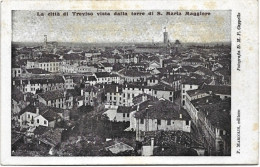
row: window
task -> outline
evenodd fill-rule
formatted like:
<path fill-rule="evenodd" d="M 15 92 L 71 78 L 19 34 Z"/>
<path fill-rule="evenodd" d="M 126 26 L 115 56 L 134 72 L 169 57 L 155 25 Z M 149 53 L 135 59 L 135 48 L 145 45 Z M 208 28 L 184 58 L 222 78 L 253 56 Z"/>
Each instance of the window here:
<path fill-rule="evenodd" d="M 125 113 L 123 113 L 123 117 L 125 117 Z"/>
<path fill-rule="evenodd" d="M 190 88 L 192 88 L 192 85 L 190 85 Z"/>
<path fill-rule="evenodd" d="M 116 97 L 114 97 L 114 100 L 116 100 Z"/>
<path fill-rule="evenodd" d="M 39 119 L 37 119 L 37 123 L 39 123 Z"/>
<path fill-rule="evenodd" d="M 170 95 L 172 95 L 172 92 L 170 92 Z"/>
<path fill-rule="evenodd" d="M 167 120 L 167 125 L 171 125 L 171 120 Z"/>
<path fill-rule="evenodd" d="M 185 93 L 185 90 L 183 90 L 183 93 Z"/>
<path fill-rule="evenodd" d="M 30 115 L 28 113 L 28 118 L 30 118 Z"/>
<path fill-rule="evenodd" d="M 159 119 L 157 119 L 157 124 L 160 125 L 161 125 L 161 120 Z"/>
<path fill-rule="evenodd" d="M 185 97 L 185 95 L 183 95 L 183 100 Z"/>
<path fill-rule="evenodd" d="M 140 124 L 144 124 L 144 119 L 141 119 Z"/>
<path fill-rule="evenodd" d="M 157 91 L 155 91 L 154 94 L 157 94 Z"/>
<path fill-rule="evenodd" d="M 173 98 L 171 97 L 168 98 L 170 99 L 168 100 L 173 101 Z"/>
<path fill-rule="evenodd" d="M 44 122 L 45 126 L 47 123 L 47 121 L 45 119 Z"/>
<path fill-rule="evenodd" d="M 129 113 L 127 113 L 127 117 L 129 117 Z"/>
<path fill-rule="evenodd" d="M 186 120 L 186 125 L 189 125 L 189 120 Z"/>
<path fill-rule="evenodd" d="M 183 88 L 185 88 L 185 85 L 183 85 Z"/>

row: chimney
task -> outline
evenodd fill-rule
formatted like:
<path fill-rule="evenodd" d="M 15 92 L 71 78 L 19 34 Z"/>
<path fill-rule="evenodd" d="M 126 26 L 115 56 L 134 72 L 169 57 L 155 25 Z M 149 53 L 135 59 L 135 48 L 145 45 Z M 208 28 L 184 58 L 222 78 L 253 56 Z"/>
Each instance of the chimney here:
<path fill-rule="evenodd" d="M 65 90 L 64 92 L 64 96 L 65 98 L 67 94 L 67 90 Z"/>
<path fill-rule="evenodd" d="M 38 117 L 39 113 L 39 107 L 36 107 L 36 114 Z"/>
<path fill-rule="evenodd" d="M 81 90 L 81 96 L 85 95 L 84 94 L 84 92 L 82 88 Z"/>
<path fill-rule="evenodd" d="M 151 146 L 153 149 L 154 145 L 154 138 L 151 138 Z"/>
<path fill-rule="evenodd" d="M 182 119 L 182 114 L 180 114 L 180 119 Z"/>
<path fill-rule="evenodd" d="M 143 94 L 142 97 L 142 102 L 146 101 L 147 100 L 147 96 Z"/>

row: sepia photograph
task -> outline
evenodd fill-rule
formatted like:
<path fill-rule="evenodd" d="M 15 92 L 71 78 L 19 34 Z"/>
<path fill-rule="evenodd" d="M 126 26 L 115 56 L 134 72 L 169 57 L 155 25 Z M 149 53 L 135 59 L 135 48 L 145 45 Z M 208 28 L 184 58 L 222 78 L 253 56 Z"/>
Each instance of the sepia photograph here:
<path fill-rule="evenodd" d="M 231 10 L 188 11 L 184 10 L 154 10 L 122 11 L 116 10 L 98 11 L 92 10 L 86 11 L 76 10 L 52 11 L 38 10 L 12 10 L 11 77 L 11 156 L 162 156 L 231 156 Z"/>

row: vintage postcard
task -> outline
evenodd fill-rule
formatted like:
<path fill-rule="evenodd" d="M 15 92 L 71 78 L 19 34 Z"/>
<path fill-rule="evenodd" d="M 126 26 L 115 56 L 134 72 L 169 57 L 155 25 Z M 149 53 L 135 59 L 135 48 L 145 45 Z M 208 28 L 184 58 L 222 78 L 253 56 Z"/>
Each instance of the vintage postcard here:
<path fill-rule="evenodd" d="M 1 3 L 1 164 L 6 165 L 183 165 L 210 164 L 258 164 L 258 68 L 258 2 L 253 0 L 247 1 L 239 0 L 207 1 L 131 1 L 13 1 L 6 0 Z"/>

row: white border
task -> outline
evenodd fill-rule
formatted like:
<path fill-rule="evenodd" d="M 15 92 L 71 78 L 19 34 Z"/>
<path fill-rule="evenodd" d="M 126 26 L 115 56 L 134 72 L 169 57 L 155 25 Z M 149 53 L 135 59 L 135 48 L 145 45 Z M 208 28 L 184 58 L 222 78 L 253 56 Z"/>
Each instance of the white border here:
<path fill-rule="evenodd" d="M 134 164 L 143 165 L 162 164 L 166 165 L 171 164 L 258 164 L 258 23 L 258 4 L 256 0 L 227 0 L 219 1 L 215 0 L 205 1 L 200 0 L 195 2 L 192 0 L 186 0 L 182 1 L 178 0 L 150 1 L 74 1 L 49 1 L 3 1 L 1 7 L 1 164 L 8 165 L 35 165 L 39 164 L 44 165 L 70 165 L 123 164 L 127 165 Z M 232 10 L 232 113 L 232 157 L 137 157 L 11 157 L 11 110 L 11 45 L 11 10 Z M 236 32 L 237 20 L 236 16 L 239 11 L 241 13 L 242 21 L 242 64 L 240 72 L 236 70 L 237 65 L 236 46 Z M 234 141 L 236 140 L 236 113 L 239 108 L 241 111 L 241 154 L 236 154 L 236 145 Z"/>

